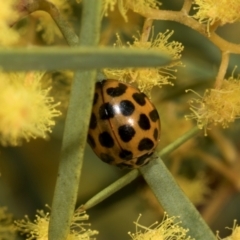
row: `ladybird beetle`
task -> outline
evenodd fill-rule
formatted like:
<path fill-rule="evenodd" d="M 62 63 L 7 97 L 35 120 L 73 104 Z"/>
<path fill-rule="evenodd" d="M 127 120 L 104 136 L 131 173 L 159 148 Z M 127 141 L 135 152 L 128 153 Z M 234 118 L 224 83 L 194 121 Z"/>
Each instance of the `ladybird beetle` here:
<path fill-rule="evenodd" d="M 146 164 L 149 162 L 149 158 L 153 153 L 158 143 L 160 136 L 160 119 L 157 111 L 145 94 L 141 92 L 136 88 L 128 84 L 119 82 L 118 80 L 107 79 L 96 83 L 96 86 L 93 103 L 93 107 L 90 122 L 88 136 L 88 142 L 95 153 L 101 160 L 109 164 L 116 165 L 121 168 L 137 168 Z"/>

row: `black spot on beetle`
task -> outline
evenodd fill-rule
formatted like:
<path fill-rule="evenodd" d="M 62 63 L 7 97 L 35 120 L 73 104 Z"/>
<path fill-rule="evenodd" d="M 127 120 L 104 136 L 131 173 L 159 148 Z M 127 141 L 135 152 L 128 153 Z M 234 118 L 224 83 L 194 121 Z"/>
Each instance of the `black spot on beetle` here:
<path fill-rule="evenodd" d="M 89 134 L 88 133 L 87 141 L 89 145 L 93 148 L 97 147 L 96 146 L 96 144 L 94 138 Z"/>
<path fill-rule="evenodd" d="M 134 105 L 131 101 L 127 100 L 122 100 L 119 105 L 121 113 L 125 116 L 130 116 L 133 112 L 135 109 Z"/>
<path fill-rule="evenodd" d="M 102 146 L 108 148 L 112 148 L 114 145 L 114 140 L 109 133 L 105 131 L 106 132 L 101 132 L 103 133 L 99 134 L 99 141 Z"/>
<path fill-rule="evenodd" d="M 135 131 L 133 127 L 129 125 L 123 125 L 118 128 L 118 133 L 120 137 L 123 142 L 128 142 L 132 139 L 136 132 Z"/>
<path fill-rule="evenodd" d="M 111 164 L 109 163 L 111 163 L 115 161 L 114 157 L 111 156 L 111 155 L 103 153 L 101 153 L 100 156 L 100 158 L 103 162 Z"/>
<path fill-rule="evenodd" d="M 131 160 L 133 157 L 133 155 L 131 151 L 125 150 L 124 149 L 120 151 L 122 152 L 119 153 L 119 157 L 125 160 Z"/>
<path fill-rule="evenodd" d="M 153 122 L 155 122 L 159 119 L 159 115 L 156 109 L 155 109 L 153 110 L 149 113 L 149 115 L 150 117 Z"/>
<path fill-rule="evenodd" d="M 151 150 L 153 148 L 154 144 L 152 140 L 148 138 L 144 138 L 139 142 L 138 149 L 138 150 L 142 151 L 147 150 Z"/>
<path fill-rule="evenodd" d="M 141 106 L 144 106 L 146 104 L 146 100 L 145 99 L 146 95 L 143 93 L 134 93 L 132 96 L 135 101 Z"/>
<path fill-rule="evenodd" d="M 113 106 L 109 103 L 103 103 L 100 107 L 99 109 L 99 113 L 100 119 L 105 120 L 110 119 L 108 118 L 113 118 L 114 116 L 114 111 Z"/>
<path fill-rule="evenodd" d="M 114 87 L 107 88 L 106 92 L 108 92 L 106 93 L 112 97 L 117 97 L 122 95 L 126 92 L 127 86 L 125 84 L 119 83 L 118 87 L 112 88 Z"/>
<path fill-rule="evenodd" d="M 99 96 L 98 93 L 96 93 L 94 94 L 93 105 L 95 105 L 96 104 Z"/>
<path fill-rule="evenodd" d="M 138 165 L 139 166 L 144 164 L 144 165 L 149 161 L 145 161 L 154 153 L 149 153 L 151 154 L 147 153 L 142 156 L 137 158 L 136 165 Z"/>
<path fill-rule="evenodd" d="M 96 82 L 95 87 L 97 89 L 102 88 L 102 82 Z"/>
<path fill-rule="evenodd" d="M 101 81 L 102 86 L 103 85 L 108 81 L 105 79 Z"/>
<path fill-rule="evenodd" d="M 151 126 L 150 123 L 149 118 L 144 114 L 140 114 L 140 116 L 138 122 L 140 128 L 144 130 L 149 130 Z"/>
<path fill-rule="evenodd" d="M 156 141 L 157 141 L 158 137 L 158 129 L 156 128 L 155 127 L 153 136 Z"/>
<path fill-rule="evenodd" d="M 90 126 L 89 124 L 90 129 L 95 129 L 97 125 L 97 119 L 95 114 L 93 112 L 91 115 L 90 122 Z"/>

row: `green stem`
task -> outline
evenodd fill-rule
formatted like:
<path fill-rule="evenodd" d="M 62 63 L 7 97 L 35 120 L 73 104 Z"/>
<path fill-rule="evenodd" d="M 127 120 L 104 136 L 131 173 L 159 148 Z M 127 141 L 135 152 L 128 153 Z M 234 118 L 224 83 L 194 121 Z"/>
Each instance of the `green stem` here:
<path fill-rule="evenodd" d="M 164 158 L 180 146 L 185 142 L 196 135 L 198 132 L 199 134 L 199 129 L 196 125 L 196 127 L 193 127 L 192 129 L 187 132 L 182 136 L 177 139 L 172 143 L 170 144 L 160 151 L 159 156 L 160 154 L 161 158 Z"/>
<path fill-rule="evenodd" d="M 64 18 L 57 7 L 54 4 L 47 0 L 37 0 L 31 1 L 33 0 L 27 0 L 23 1 L 20 1 L 17 6 L 18 11 L 19 9 L 20 17 L 22 18 L 31 13 L 40 10 L 47 12 L 50 15 L 57 25 L 65 38 L 67 42 L 70 46 L 78 46 L 79 39 L 78 37 L 70 25 Z"/>
<path fill-rule="evenodd" d="M 140 175 L 140 173 L 137 169 L 131 171 L 110 185 L 106 188 L 101 191 L 93 197 L 87 201 L 84 205 L 79 208 L 82 209 L 86 210 L 93 207 L 107 198 L 131 182 L 135 179 Z"/>
<path fill-rule="evenodd" d="M 228 52 L 222 52 L 222 56 L 221 63 L 219 67 L 218 73 L 215 81 L 214 88 L 216 89 L 220 89 L 223 83 L 225 75 L 227 71 L 229 64 L 230 57 Z"/>
<path fill-rule="evenodd" d="M 197 240 L 216 240 L 216 239 L 212 232 L 204 221 L 199 213 L 194 206 L 185 195 L 175 181 L 173 177 L 166 167 L 162 160 L 159 157 L 156 161 L 151 161 L 148 165 L 141 167 L 140 171 L 159 202 L 162 206 L 165 211 L 171 216 L 179 216 L 182 222 L 182 226 L 187 229 L 189 229 L 189 235 Z"/>
<path fill-rule="evenodd" d="M 185 14 L 189 14 L 189 12 L 191 9 L 193 3 L 192 0 L 184 0 L 184 1 L 181 11 L 185 13 Z"/>
<path fill-rule="evenodd" d="M 95 47 L 62 48 L 60 47 L 42 47 L 40 48 L 32 48 L 28 50 L 26 48 L 14 49 L 0 49 L 0 65 L 2 70 L 9 71 L 22 71 L 41 70 L 45 71 L 50 70 L 79 70 L 98 69 L 107 68 L 142 67 L 158 67 L 170 63 L 171 59 L 166 55 L 152 50 L 124 49 L 118 49 L 110 47 L 99 48 Z"/>
<path fill-rule="evenodd" d="M 74 78 L 66 120 L 64 132 L 58 176 L 53 199 L 51 216 L 49 226 L 49 240 L 62 240 L 66 239 L 69 232 L 71 222 L 73 215 L 76 202 L 80 177 L 81 173 L 88 128 L 92 105 L 96 76 L 96 70 L 90 71 L 77 71 Z M 101 0 L 83 0 L 82 27 L 81 25 L 80 42 L 81 46 L 96 46 L 99 39 L 100 25 L 101 21 L 100 17 L 101 9 Z"/>
<path fill-rule="evenodd" d="M 210 37 L 206 30 L 206 26 L 205 25 L 200 23 L 187 14 L 185 10 L 183 9 L 180 11 L 161 10 L 149 8 L 144 8 L 142 9 L 138 9 L 138 13 L 144 17 L 156 20 L 174 21 L 189 27 L 198 32 L 204 36 L 210 41 L 218 47 L 221 51 L 226 52 L 238 54 L 240 53 L 240 44 L 231 43 L 228 41 L 224 39 L 214 32 L 211 32 L 211 33 Z M 134 1 L 128 1 L 127 5 L 129 8 L 134 10 L 135 4 L 134 6 Z M 184 7 L 188 8 L 189 10 L 189 5 L 190 1 L 186 2 Z M 185 5 L 187 4 L 188 6 Z"/>

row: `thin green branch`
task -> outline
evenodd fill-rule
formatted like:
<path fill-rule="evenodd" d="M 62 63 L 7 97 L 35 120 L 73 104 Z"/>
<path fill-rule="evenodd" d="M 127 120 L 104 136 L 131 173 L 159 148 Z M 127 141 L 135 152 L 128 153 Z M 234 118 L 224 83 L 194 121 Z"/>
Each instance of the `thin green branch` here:
<path fill-rule="evenodd" d="M 20 17 L 22 18 L 28 15 L 33 12 L 40 10 L 47 12 L 52 18 L 55 22 L 59 28 L 67 42 L 70 46 L 78 46 L 79 39 L 73 29 L 70 25 L 64 18 L 62 14 L 60 12 L 56 5 L 47 0 L 33 0 L 35 1 L 29 0 L 23 0 L 25 1 L 20 1 L 17 6 L 18 11 L 19 9 Z"/>
<path fill-rule="evenodd" d="M 192 0 L 184 0 L 184 1 L 181 11 L 186 14 L 189 14 L 190 9 L 191 11 L 192 3 L 193 3 Z"/>
<path fill-rule="evenodd" d="M 144 17 L 156 20 L 164 20 L 177 22 L 184 25 L 189 27 L 198 32 L 207 38 L 221 50 L 221 51 L 226 52 L 238 54 L 240 53 L 240 44 L 236 44 L 229 42 L 226 40 L 220 37 L 217 33 L 213 32 L 212 32 L 210 36 L 209 35 L 206 29 L 206 26 L 200 23 L 196 20 L 194 19 L 190 16 L 185 13 L 187 12 L 183 10 L 181 11 L 160 10 L 156 9 L 148 8 L 143 8 L 145 9 L 140 9 L 139 8 L 138 13 Z M 133 1 L 129 1 L 128 6 L 129 8 L 134 10 L 134 5 Z M 186 2 L 186 4 L 190 4 L 188 3 Z"/>
<path fill-rule="evenodd" d="M 52 206 L 52 211 L 49 226 L 49 240 L 65 240 L 69 232 L 76 202 L 80 177 L 81 173 L 88 128 L 92 105 L 96 76 L 96 70 L 90 71 L 78 71 L 75 73 L 66 120 L 63 139 L 60 162 L 57 181 Z M 82 46 L 94 46 L 98 45 L 101 20 L 100 15 L 102 2 L 94 0 L 83 0 L 83 7 L 81 31 L 79 41 Z"/>
<path fill-rule="evenodd" d="M 96 205 L 110 196 L 131 182 L 135 179 L 140 175 L 139 171 L 135 169 L 125 175 L 104 189 L 98 193 L 86 202 L 83 206 L 79 207 L 79 209 L 88 209 Z M 196 127 L 195 127 L 190 130 L 163 149 L 160 153 L 161 158 L 162 156 L 166 157 L 169 154 L 188 140 L 196 135 L 199 131 L 200 130 Z M 152 160 L 150 161 L 155 161 L 155 155 Z"/>
<path fill-rule="evenodd" d="M 143 27 L 140 41 L 143 42 L 147 42 L 149 38 L 150 33 L 152 29 L 153 19 L 148 19 L 146 18 L 144 22 L 144 23 Z"/>
<path fill-rule="evenodd" d="M 151 161 L 148 165 L 141 167 L 140 171 L 159 202 L 160 202 L 164 210 L 171 216 L 179 216 L 181 220 L 182 224 L 181 224 L 184 228 L 189 229 L 189 235 L 197 240 L 216 240 L 216 239 L 212 232 L 204 221 L 199 213 L 193 205 L 185 195 L 179 187 L 161 159 L 159 157 L 156 161 Z"/>
<path fill-rule="evenodd" d="M 86 210 L 93 207 L 107 198 L 134 180 L 140 175 L 140 173 L 137 169 L 131 171 L 110 185 L 106 188 L 102 190 L 93 197 L 87 201 L 84 205 L 79 208 L 79 209 L 83 209 Z"/>
<path fill-rule="evenodd" d="M 0 49 L 0 69 L 7 71 L 20 71 L 41 70 L 45 71 L 50 70 L 85 70 L 107 68 L 142 67 L 154 67 L 169 64 L 171 60 L 170 57 L 162 53 L 151 50 L 125 49 L 119 49 L 107 47 L 102 48 L 92 47 L 65 48 L 55 47 L 50 47 L 44 48 L 32 48 L 28 50 L 24 48 L 22 49 Z"/>
<path fill-rule="evenodd" d="M 177 139 L 172 143 L 167 146 L 161 150 L 159 154 L 162 157 L 160 158 L 164 158 L 172 152 L 179 147 L 188 140 L 195 136 L 195 135 L 199 133 L 199 129 L 196 125 L 196 127 L 194 127 L 183 135 Z"/>
<path fill-rule="evenodd" d="M 230 57 L 228 52 L 222 52 L 222 57 L 220 66 L 218 72 L 215 82 L 215 84 L 214 88 L 216 89 L 220 89 L 224 80 L 225 74 L 226 74 L 229 63 Z"/>

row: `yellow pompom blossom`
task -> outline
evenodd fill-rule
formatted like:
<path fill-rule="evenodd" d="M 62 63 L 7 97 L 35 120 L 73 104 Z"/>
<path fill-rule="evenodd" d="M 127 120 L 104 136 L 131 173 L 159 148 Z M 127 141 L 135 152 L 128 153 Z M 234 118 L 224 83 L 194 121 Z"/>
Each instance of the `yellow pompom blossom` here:
<path fill-rule="evenodd" d="M 17 42 L 19 38 L 19 34 L 14 29 L 10 27 L 11 23 L 12 25 L 16 19 L 17 19 L 18 15 L 17 11 L 14 9 L 14 5 L 16 2 L 16 0 L 7 0 L 3 1 L 0 1 L 0 46 L 3 45 L 5 45 L 4 46 L 13 44 Z"/>
<path fill-rule="evenodd" d="M 219 233 L 218 231 L 217 233 L 217 239 L 222 240 L 239 240 L 240 238 L 240 228 L 237 224 L 237 222 L 238 221 L 234 220 L 233 228 L 227 228 L 231 230 L 232 230 L 232 234 L 226 238 L 220 238 Z"/>
<path fill-rule="evenodd" d="M 42 73 L 6 73 L 0 72 L 0 101 L 1 105 L 0 110 L 0 142 L 4 145 L 10 144 L 15 145 L 19 144 L 24 139 L 28 140 L 31 138 L 35 138 L 39 137 L 46 138 L 48 132 L 51 132 L 51 127 L 56 124 L 53 118 L 59 116 L 60 112 L 54 108 L 60 104 L 58 103 L 54 103 L 54 99 L 48 95 L 51 88 L 45 89 L 41 89 L 41 83 Z"/>
<path fill-rule="evenodd" d="M 141 216 L 141 214 L 135 223 L 136 227 L 136 233 L 129 233 L 129 234 L 133 240 L 193 240 L 191 237 L 187 236 L 187 234 L 188 230 L 183 228 L 179 226 L 180 222 L 176 223 L 176 221 L 177 217 L 169 217 L 166 213 L 161 223 L 159 225 L 158 222 L 157 222 L 153 224 L 149 227 L 146 227 L 140 224 L 139 225 L 139 220 Z"/>
<path fill-rule="evenodd" d="M 206 196 L 210 196 L 208 195 L 212 192 L 211 191 L 207 184 L 209 179 L 204 175 L 203 174 L 201 175 L 200 173 L 200 175 L 193 179 L 189 179 L 185 177 L 177 175 L 175 178 L 177 182 L 186 195 L 194 205 L 197 205 L 205 203 L 206 199 Z"/>
<path fill-rule="evenodd" d="M 7 209 L 4 207 L 0 207 L 0 239 L 3 240 L 7 239 L 10 240 L 14 240 L 16 236 L 16 230 L 13 224 L 12 217 L 12 215 L 8 213 L 7 214 Z"/>
<path fill-rule="evenodd" d="M 54 41 L 56 37 L 61 38 L 63 37 L 61 32 L 56 24 L 52 18 L 47 12 L 42 11 L 38 11 L 31 14 L 39 20 L 39 22 L 37 26 L 36 31 L 41 32 L 41 35 L 44 41 L 48 44 L 52 44 Z M 70 15 L 71 11 L 70 5 L 69 5 L 68 1 L 64 0 L 50 0 L 49 2 L 53 3 L 56 7 L 60 10 L 61 14 Z"/>
<path fill-rule="evenodd" d="M 204 129 L 205 135 L 207 135 L 207 127 L 211 124 L 220 125 L 224 128 L 228 127 L 230 122 L 234 122 L 235 119 L 240 117 L 240 84 L 239 77 L 237 80 L 231 77 L 227 80 L 225 79 L 220 89 L 212 89 L 206 90 L 203 97 L 200 96 L 196 93 L 199 97 L 199 99 L 192 99 L 189 103 L 191 107 L 190 108 L 192 114 L 186 116 L 186 119 L 197 119 L 197 124 L 200 129 Z"/>
<path fill-rule="evenodd" d="M 55 98 L 53 99 L 57 102 L 61 102 L 62 103 L 58 106 L 58 110 L 61 111 L 63 119 L 66 115 L 66 114 L 69 102 L 69 98 L 71 90 L 71 86 L 74 73 L 70 71 L 58 71 L 56 72 L 49 72 L 44 75 L 41 82 L 42 82 L 42 88 L 47 88 L 51 87 L 51 96 Z"/>
<path fill-rule="evenodd" d="M 240 20 L 240 14 L 239 16 L 240 6 L 240 1 L 238 0 L 217 0 L 219 1 L 213 0 L 196 0 L 194 1 L 198 6 L 194 8 L 198 10 L 196 14 L 193 16 L 198 19 L 199 19 L 199 21 L 203 23 L 207 23 L 207 26 L 212 25 L 216 22 L 219 22 L 221 26 L 227 23 L 232 23 Z"/>
<path fill-rule="evenodd" d="M 16 226 L 18 231 L 23 234 L 26 234 L 27 236 L 26 240 L 48 240 L 48 229 L 49 225 L 50 215 L 49 213 L 46 213 L 42 210 L 38 210 L 36 216 L 36 218 L 32 223 L 26 215 L 24 220 L 15 221 Z M 85 229 L 85 227 L 89 226 L 90 224 L 85 223 L 81 222 L 89 219 L 88 215 L 83 212 L 76 212 L 73 217 L 72 222 L 70 227 L 70 231 L 68 235 L 66 240 L 94 240 L 93 236 L 98 234 L 98 231 L 89 229 Z"/>
<path fill-rule="evenodd" d="M 108 78 L 118 79 L 120 81 L 132 83 L 135 82 L 138 87 L 140 91 L 145 92 L 150 98 L 151 89 L 155 86 L 160 86 L 169 84 L 174 85 L 168 80 L 177 78 L 173 74 L 173 72 L 177 72 L 176 67 L 183 65 L 180 61 L 175 61 L 181 58 L 181 53 L 184 47 L 181 43 L 175 41 L 169 42 L 169 38 L 173 35 L 173 31 L 168 31 L 160 33 L 156 36 L 155 40 L 151 40 L 146 42 L 141 41 L 135 36 L 133 44 L 128 43 L 128 47 L 131 49 L 149 49 L 168 54 L 171 56 L 174 61 L 170 65 L 154 68 L 136 68 L 114 69 L 105 69 L 104 72 Z M 127 48 L 122 43 L 119 36 L 117 36 L 117 41 L 115 45 L 121 48 Z"/>
<path fill-rule="evenodd" d="M 143 12 L 147 9 L 145 8 L 157 8 L 161 5 L 158 1 L 154 0 L 103 0 L 103 8 L 102 6 L 103 15 L 107 16 L 108 14 L 108 10 L 113 11 L 116 4 L 118 4 L 118 7 L 119 11 L 125 20 L 126 22 L 127 20 L 127 18 L 126 14 L 129 9 L 129 6 L 128 6 L 130 3 L 131 9 L 135 12 Z"/>
<path fill-rule="evenodd" d="M 239 240 L 240 238 L 240 227 L 237 225 L 235 225 L 232 230 L 231 239 L 232 240 Z"/>
<path fill-rule="evenodd" d="M 107 17 L 108 11 L 112 11 L 114 10 L 116 3 L 117 5 L 118 0 L 103 0 L 102 3 L 102 10 L 103 12 Z"/>

